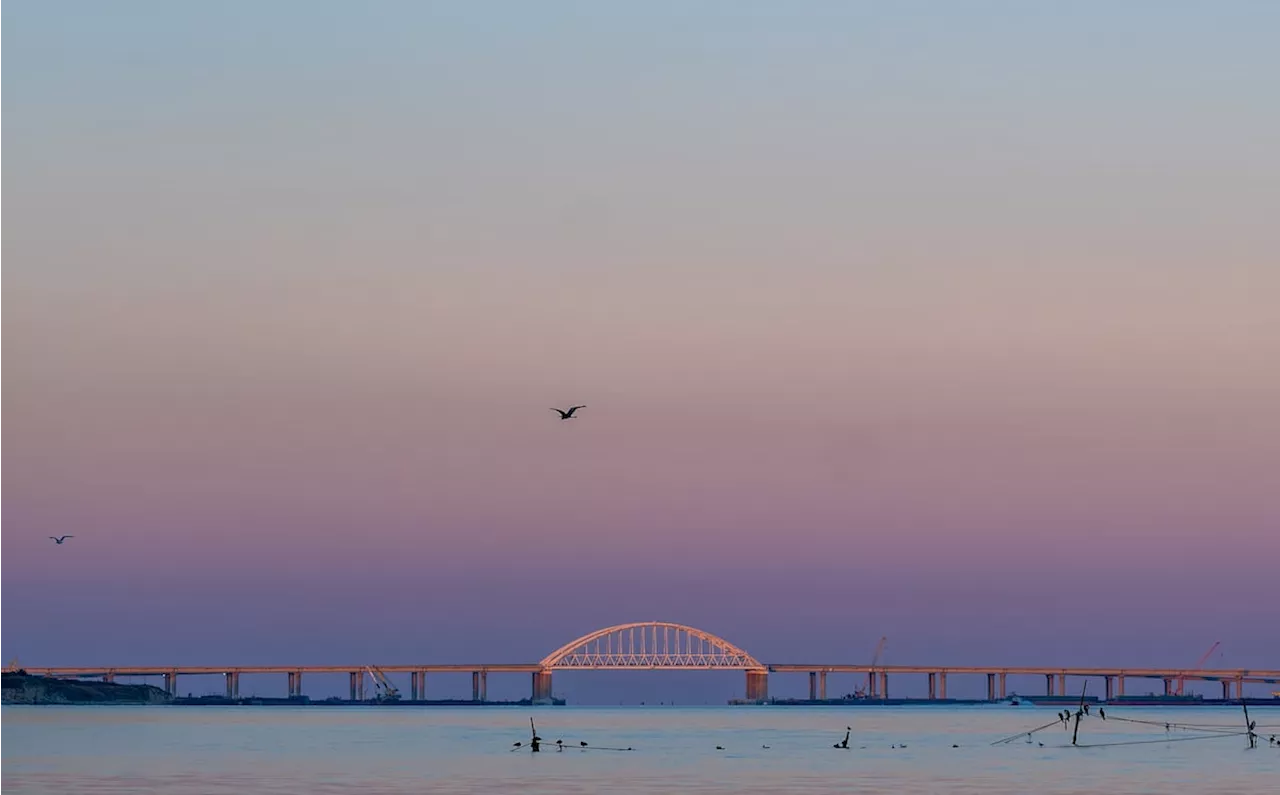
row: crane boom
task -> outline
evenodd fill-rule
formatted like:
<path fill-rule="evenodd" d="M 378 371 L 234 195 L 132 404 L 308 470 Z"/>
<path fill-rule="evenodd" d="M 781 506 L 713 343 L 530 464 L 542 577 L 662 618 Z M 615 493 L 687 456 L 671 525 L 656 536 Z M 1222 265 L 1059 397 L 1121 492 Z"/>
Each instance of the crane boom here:
<path fill-rule="evenodd" d="M 1199 660 L 1192 670 L 1200 670 L 1219 646 L 1221 641 L 1215 641 Z M 1176 691 L 1176 695 L 1182 696 L 1186 680 L 1185 675 L 1179 677 L 1178 685 Z"/>
<path fill-rule="evenodd" d="M 379 700 L 386 701 L 398 701 L 400 697 L 399 691 L 390 681 L 381 670 L 373 666 L 366 666 L 366 670 L 374 681 L 379 693 Z"/>
<path fill-rule="evenodd" d="M 871 663 L 873 669 L 879 662 L 887 643 L 887 636 L 882 636 L 879 640 L 876 646 Z M 865 692 L 872 696 L 876 695 L 875 676 L 875 671 L 868 671 L 868 680 Z"/>
<path fill-rule="evenodd" d="M 887 643 L 887 637 L 882 635 L 876 647 L 871 664 L 873 666 L 877 665 L 884 650 Z"/>

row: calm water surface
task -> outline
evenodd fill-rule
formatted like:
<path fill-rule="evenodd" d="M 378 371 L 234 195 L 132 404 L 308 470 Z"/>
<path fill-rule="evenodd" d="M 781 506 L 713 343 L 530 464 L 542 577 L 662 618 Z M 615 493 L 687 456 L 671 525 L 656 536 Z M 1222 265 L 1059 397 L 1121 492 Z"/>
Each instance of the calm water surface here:
<path fill-rule="evenodd" d="M 1198 793 L 1268 795 L 1280 792 L 1280 750 L 1267 747 L 1267 736 L 1280 732 L 1280 709 L 1256 709 L 1252 717 L 1263 727 L 1260 748 L 1249 752 L 1242 737 L 1168 742 L 1194 733 L 1088 718 L 1081 725 L 1082 744 L 1155 739 L 1155 743 L 1070 749 L 1070 733 L 1056 727 L 1006 745 L 990 746 L 991 741 L 1053 720 L 1055 710 L 1022 707 L 758 708 L 507 708 L 35 707 L 5 706 L 2 712 L 2 784 L 4 793 L 216 795 L 222 793 L 293 793 L 385 795 L 408 793 L 872 793 L 1109 793 Z M 1220 708 L 1117 710 L 1108 716 L 1244 727 L 1240 711 Z M 527 740 L 531 713 L 544 739 L 634 748 L 634 752 L 510 752 L 512 742 Z M 833 750 L 848 724 L 854 728 L 850 751 Z"/>

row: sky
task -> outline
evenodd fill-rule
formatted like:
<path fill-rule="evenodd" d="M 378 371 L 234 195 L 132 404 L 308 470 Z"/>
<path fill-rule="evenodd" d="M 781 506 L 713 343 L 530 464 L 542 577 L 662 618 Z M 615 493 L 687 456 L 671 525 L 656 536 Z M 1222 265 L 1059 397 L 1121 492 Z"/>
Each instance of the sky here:
<path fill-rule="evenodd" d="M 880 635 L 890 637 L 888 663 L 1189 666 L 1217 639 L 1221 666 L 1280 667 L 1273 578 L 1280 547 L 1280 107 L 1273 98 L 1280 8 L 1271 2 L 307 3 L 27 2 L 4 8 L 4 299 L 3 657 L 32 665 L 535 661 L 571 638 L 617 622 L 672 620 L 719 634 L 766 661 L 867 662 Z M 572 699 L 629 698 L 627 679 L 577 675 L 556 682 Z M 697 676 L 672 681 L 669 698 L 715 697 Z M 548 407 L 589 406 L 564 423 Z"/>

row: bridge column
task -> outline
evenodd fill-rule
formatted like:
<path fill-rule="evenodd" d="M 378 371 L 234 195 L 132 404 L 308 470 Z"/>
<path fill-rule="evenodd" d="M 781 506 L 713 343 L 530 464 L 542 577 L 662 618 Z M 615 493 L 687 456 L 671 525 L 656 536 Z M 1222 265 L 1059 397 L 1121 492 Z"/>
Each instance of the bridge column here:
<path fill-rule="evenodd" d="M 762 701 L 767 700 L 768 696 L 768 686 L 767 688 L 768 676 L 767 671 L 759 670 L 746 670 L 746 699 L 750 701 Z"/>
<path fill-rule="evenodd" d="M 944 700 L 947 698 L 947 674 L 945 671 L 939 673 L 939 686 L 940 698 Z"/>
<path fill-rule="evenodd" d="M 112 672 L 107 672 L 102 675 L 102 681 L 105 683 L 114 683 L 115 679 L 115 674 Z"/>
<path fill-rule="evenodd" d="M 416 671 L 410 671 L 410 700 L 416 701 L 423 700 L 423 693 L 424 689 L 423 674 L 426 672 Z"/>
<path fill-rule="evenodd" d="M 987 673 L 987 700 L 993 702 L 997 700 L 996 695 L 996 675 L 993 673 Z"/>
<path fill-rule="evenodd" d="M 827 672 L 821 671 L 818 676 L 819 686 L 819 699 L 825 701 L 827 698 Z"/>
<path fill-rule="evenodd" d="M 818 699 L 817 690 L 817 683 L 818 673 L 812 670 L 809 674 L 809 701 L 815 701 Z"/>
<path fill-rule="evenodd" d="M 1112 676 L 1104 676 L 1104 700 L 1109 701 L 1113 698 L 1114 688 L 1114 680 Z"/>
<path fill-rule="evenodd" d="M 532 698 L 534 702 L 545 701 L 549 701 L 552 697 L 552 672 L 549 670 L 532 673 Z"/>
<path fill-rule="evenodd" d="M 1046 689 L 1047 695 L 1051 696 L 1055 695 L 1054 686 L 1054 679 L 1052 674 L 1046 674 Z"/>
<path fill-rule="evenodd" d="M 1173 679 L 1168 677 L 1163 679 L 1163 693 L 1166 697 L 1173 694 Z"/>
<path fill-rule="evenodd" d="M 1067 695 L 1066 673 L 1058 674 L 1058 695 Z"/>
<path fill-rule="evenodd" d="M 487 700 L 487 672 L 483 671 L 474 671 L 472 677 L 472 700 L 478 702 L 482 702 Z"/>
<path fill-rule="evenodd" d="M 999 694 L 1001 699 L 1007 698 L 1007 689 L 1006 684 L 1007 676 L 1006 672 L 999 672 Z"/>
<path fill-rule="evenodd" d="M 1231 685 L 1229 680 L 1223 680 L 1220 682 L 1222 691 L 1222 700 L 1230 700 L 1231 694 Z"/>
<path fill-rule="evenodd" d="M 302 697 L 302 670 L 289 672 L 288 680 L 289 690 L 289 698 Z"/>
<path fill-rule="evenodd" d="M 1242 700 L 1245 698 L 1244 685 L 1244 678 L 1242 676 L 1236 678 L 1236 695 L 1238 699 Z"/>
<path fill-rule="evenodd" d="M 880 678 L 879 697 L 882 699 L 887 699 L 889 695 L 888 686 L 888 675 L 886 671 L 882 671 L 880 674 Z"/>
<path fill-rule="evenodd" d="M 177 695 L 177 671 L 164 674 L 164 690 L 171 695 Z"/>
<path fill-rule="evenodd" d="M 1116 679 L 1116 697 L 1122 697 L 1125 695 L 1125 676 L 1122 674 L 1117 674 Z"/>
<path fill-rule="evenodd" d="M 349 700 L 354 702 L 358 700 L 358 682 L 362 677 L 361 672 L 353 671 L 349 673 Z"/>
<path fill-rule="evenodd" d="M 231 699 L 235 699 L 239 698 L 239 672 L 227 672 L 225 675 L 225 682 L 226 698 Z"/>
<path fill-rule="evenodd" d="M 937 698 L 936 682 L 937 674 L 933 672 L 927 674 L 928 680 L 928 698 L 932 700 Z"/>

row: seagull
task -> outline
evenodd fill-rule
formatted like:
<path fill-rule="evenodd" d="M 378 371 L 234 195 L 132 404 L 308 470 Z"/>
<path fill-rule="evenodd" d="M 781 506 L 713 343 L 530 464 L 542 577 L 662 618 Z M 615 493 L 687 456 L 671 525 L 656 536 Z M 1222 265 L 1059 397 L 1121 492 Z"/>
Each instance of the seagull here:
<path fill-rule="evenodd" d="M 52 540 L 54 540 L 57 545 L 62 545 L 67 538 L 71 538 L 75 536 L 69 535 L 65 535 L 60 537 L 48 537 Z"/>
<path fill-rule="evenodd" d="M 560 414 L 560 420 L 566 420 L 574 418 L 574 414 L 578 409 L 587 407 L 584 405 L 571 406 L 567 411 L 556 408 L 551 408 L 550 410 L 555 411 Z"/>

